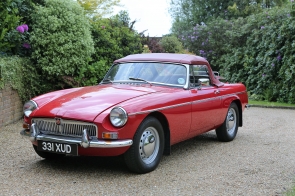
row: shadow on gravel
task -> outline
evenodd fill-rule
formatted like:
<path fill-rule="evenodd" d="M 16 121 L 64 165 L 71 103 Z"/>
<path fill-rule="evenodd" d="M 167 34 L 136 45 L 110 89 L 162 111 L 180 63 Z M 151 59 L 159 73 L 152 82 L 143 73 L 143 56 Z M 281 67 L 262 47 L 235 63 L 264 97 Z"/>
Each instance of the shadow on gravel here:
<path fill-rule="evenodd" d="M 69 172 L 89 174 L 94 172 L 103 173 L 115 172 L 118 173 L 129 173 L 128 169 L 125 164 L 124 161 L 123 156 L 111 157 L 85 157 L 81 156 L 81 157 L 68 156 L 63 158 L 55 160 L 49 160 L 43 159 L 37 162 L 36 161 L 36 165 L 39 169 L 41 167 L 45 169 L 58 170 L 56 171 L 60 170 Z"/>
<path fill-rule="evenodd" d="M 214 131 L 209 131 L 211 132 L 208 132 L 190 139 L 179 143 L 172 146 L 171 148 L 171 152 L 174 154 L 178 153 L 178 150 L 188 149 L 194 151 L 201 146 L 209 146 L 217 143 L 221 143 L 218 140 Z"/>
<path fill-rule="evenodd" d="M 60 172 L 64 172 L 76 174 L 78 173 L 82 173 L 86 175 L 94 173 L 102 175 L 107 175 L 111 173 L 122 174 L 126 175 L 127 174 L 133 175 L 135 174 L 130 172 L 125 164 L 123 155 L 115 157 L 82 157 L 69 156 L 62 158 L 54 160 L 50 160 L 42 159 L 34 163 L 35 165 L 30 168 L 36 173 L 40 170 L 50 170 L 55 173 Z M 206 150 L 206 148 L 217 147 L 213 144 L 220 143 L 216 137 L 215 132 L 209 132 L 193 138 L 174 145 L 171 148 L 171 154 L 174 156 L 165 156 L 164 162 L 169 165 L 169 162 L 176 158 L 181 158 L 184 152 L 189 154 L 193 153 L 197 150 L 198 151 Z M 35 172 L 33 168 L 38 168 Z"/>

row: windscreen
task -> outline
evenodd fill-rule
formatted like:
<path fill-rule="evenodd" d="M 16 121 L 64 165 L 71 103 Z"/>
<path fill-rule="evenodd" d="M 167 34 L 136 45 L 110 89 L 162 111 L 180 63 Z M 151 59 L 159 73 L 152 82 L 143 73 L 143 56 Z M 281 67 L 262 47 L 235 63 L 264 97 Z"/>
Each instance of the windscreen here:
<path fill-rule="evenodd" d="M 113 82 L 117 82 L 130 81 L 130 78 L 141 79 L 151 83 L 165 84 L 181 86 L 185 85 L 187 80 L 187 71 L 185 66 L 177 64 L 158 63 L 146 62 L 133 62 L 131 63 L 125 63 L 114 65 L 105 77 L 104 80 L 109 80 Z"/>

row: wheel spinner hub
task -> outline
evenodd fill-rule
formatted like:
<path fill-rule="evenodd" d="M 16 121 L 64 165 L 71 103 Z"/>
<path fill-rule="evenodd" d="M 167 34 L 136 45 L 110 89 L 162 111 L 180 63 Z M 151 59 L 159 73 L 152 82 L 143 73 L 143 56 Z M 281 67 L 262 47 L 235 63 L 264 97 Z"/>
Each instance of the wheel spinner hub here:
<path fill-rule="evenodd" d="M 151 163 L 156 157 L 159 150 L 159 137 L 157 132 L 154 127 L 150 127 L 146 129 L 145 130 L 142 135 L 140 140 L 139 149 L 140 156 L 143 161 L 148 164 L 149 163 Z"/>

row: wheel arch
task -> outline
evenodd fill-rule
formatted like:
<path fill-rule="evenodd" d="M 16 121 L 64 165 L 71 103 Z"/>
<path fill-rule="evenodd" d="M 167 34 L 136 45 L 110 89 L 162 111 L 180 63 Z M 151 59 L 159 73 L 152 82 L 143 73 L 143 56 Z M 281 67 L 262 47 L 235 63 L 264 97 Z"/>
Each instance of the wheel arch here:
<path fill-rule="evenodd" d="M 233 99 L 233 104 L 234 102 L 237 106 L 239 110 L 239 115 L 238 113 L 239 117 L 239 127 L 242 127 L 243 125 L 243 120 L 242 116 L 243 118 L 242 109 L 242 105 L 240 100 L 238 99 L 234 100 Z"/>
<path fill-rule="evenodd" d="M 165 140 L 164 146 L 165 144 L 164 149 L 164 154 L 166 155 L 170 155 L 171 151 L 170 140 L 170 132 L 169 125 L 168 121 L 166 117 L 163 113 L 159 112 L 153 112 L 148 115 L 149 116 L 151 116 L 157 119 L 161 123 L 164 133 L 164 142 Z"/>

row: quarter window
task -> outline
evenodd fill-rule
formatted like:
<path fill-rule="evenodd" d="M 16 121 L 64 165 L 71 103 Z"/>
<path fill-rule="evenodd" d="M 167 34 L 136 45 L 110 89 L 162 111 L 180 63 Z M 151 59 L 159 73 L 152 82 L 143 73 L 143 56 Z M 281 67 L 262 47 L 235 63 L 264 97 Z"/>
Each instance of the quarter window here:
<path fill-rule="evenodd" d="M 205 65 L 192 65 L 190 71 L 190 84 L 193 88 L 194 87 L 211 86 L 211 82 L 208 70 L 208 67 Z"/>

